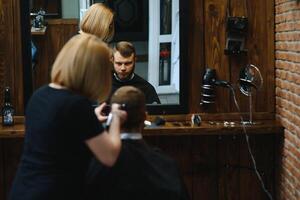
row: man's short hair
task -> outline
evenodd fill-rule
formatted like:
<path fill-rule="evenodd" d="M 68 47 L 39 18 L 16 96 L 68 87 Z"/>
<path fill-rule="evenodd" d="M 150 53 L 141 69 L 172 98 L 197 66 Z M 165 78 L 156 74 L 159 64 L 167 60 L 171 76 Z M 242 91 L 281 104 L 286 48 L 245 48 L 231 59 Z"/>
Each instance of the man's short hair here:
<path fill-rule="evenodd" d="M 132 54 L 136 55 L 135 48 L 132 43 L 125 41 L 122 41 L 118 42 L 115 46 L 113 50 L 115 54 L 116 50 L 117 51 L 124 57 L 126 58 L 131 56 Z"/>
<path fill-rule="evenodd" d="M 142 123 L 143 125 L 145 118 L 146 107 L 145 100 L 145 96 L 143 92 L 142 92 L 138 89 L 132 86 L 123 86 L 116 90 L 114 94 L 112 95 L 111 99 L 111 103 L 117 103 L 121 105 L 123 104 L 125 109 L 127 113 L 127 118 L 125 122 L 123 123 L 122 128 L 126 130 L 129 130 L 133 128 L 139 128 Z"/>

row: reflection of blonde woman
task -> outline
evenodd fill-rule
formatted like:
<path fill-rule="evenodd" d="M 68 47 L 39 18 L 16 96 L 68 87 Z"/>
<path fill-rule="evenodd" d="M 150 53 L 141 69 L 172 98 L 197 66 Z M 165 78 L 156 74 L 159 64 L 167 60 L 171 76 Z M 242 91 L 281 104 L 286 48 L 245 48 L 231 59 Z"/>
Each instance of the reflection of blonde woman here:
<path fill-rule="evenodd" d="M 106 6 L 105 4 L 101 3 L 96 3 L 89 7 L 80 23 L 80 33 L 86 33 L 94 35 L 101 39 L 105 42 L 108 42 L 113 38 L 114 34 L 114 14 L 111 9 Z M 97 112 L 102 113 L 102 110 L 105 108 L 106 104 L 104 101 L 99 107 Z M 105 122 L 107 120 L 107 116 L 101 115 L 97 116 L 101 122 Z"/>
<path fill-rule="evenodd" d="M 12 187 L 10 200 L 21 200 L 83 199 L 83 193 L 84 179 L 90 159 L 93 153 L 97 159 L 106 165 L 111 166 L 115 163 L 120 151 L 121 144 L 119 135 L 121 122 L 126 118 L 126 113 L 118 109 L 116 104 L 112 105 L 112 114 L 113 116 L 109 131 L 104 130 L 103 126 L 99 122 L 97 108 L 95 112 L 91 105 L 92 101 L 105 99 L 110 91 L 111 79 L 111 72 L 110 51 L 106 44 L 96 37 L 89 34 L 79 34 L 66 43 L 54 62 L 51 77 L 51 83 L 38 89 L 32 96 L 27 106 L 26 117 L 26 131 L 25 136 L 24 149 L 20 165 Z"/>
<path fill-rule="evenodd" d="M 95 35 L 101 39 L 106 42 L 108 42 L 113 38 L 114 32 L 114 15 L 111 9 L 101 3 L 96 3 L 89 7 L 80 23 L 80 33 L 87 33 Z"/>

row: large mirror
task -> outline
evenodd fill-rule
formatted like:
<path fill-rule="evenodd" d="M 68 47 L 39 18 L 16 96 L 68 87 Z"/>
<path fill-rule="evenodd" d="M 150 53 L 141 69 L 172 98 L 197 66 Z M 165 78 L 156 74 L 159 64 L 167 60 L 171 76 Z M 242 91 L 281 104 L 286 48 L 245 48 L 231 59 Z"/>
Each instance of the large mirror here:
<path fill-rule="evenodd" d="M 148 104 L 147 107 L 149 114 L 175 114 L 187 112 L 187 56 L 187 30 L 188 26 L 187 19 L 187 10 L 188 6 L 186 0 L 75 0 L 56 0 L 54 4 L 59 4 L 57 9 L 51 7 L 52 13 L 47 14 L 53 19 L 54 14 L 62 18 L 78 18 L 78 22 L 83 15 L 85 11 L 91 4 L 99 2 L 105 3 L 113 9 L 116 15 L 115 22 L 115 27 L 116 33 L 111 45 L 121 40 L 130 41 L 135 46 L 137 55 L 137 60 L 135 68 L 135 73 L 153 85 L 159 97 L 161 104 Z M 28 6 L 32 16 L 36 14 L 44 6 L 49 6 L 49 2 L 45 0 L 31 0 Z M 29 72 L 25 71 L 24 79 L 25 95 L 30 95 L 30 84 Z M 25 28 L 22 36 L 29 38 L 28 33 Z M 48 9 L 45 7 L 46 15 Z M 27 44 L 32 45 L 28 41 Z M 38 6 L 32 4 L 38 4 Z M 28 51 L 25 55 L 28 55 Z"/>

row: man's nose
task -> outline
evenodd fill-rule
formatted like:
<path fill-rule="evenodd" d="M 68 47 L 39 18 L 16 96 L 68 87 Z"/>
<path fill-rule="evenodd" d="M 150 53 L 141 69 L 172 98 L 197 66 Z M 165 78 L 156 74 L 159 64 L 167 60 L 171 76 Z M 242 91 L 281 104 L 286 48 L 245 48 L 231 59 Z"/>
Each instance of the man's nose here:
<path fill-rule="evenodd" d="M 124 63 L 121 65 L 121 70 L 126 70 L 126 67 Z"/>

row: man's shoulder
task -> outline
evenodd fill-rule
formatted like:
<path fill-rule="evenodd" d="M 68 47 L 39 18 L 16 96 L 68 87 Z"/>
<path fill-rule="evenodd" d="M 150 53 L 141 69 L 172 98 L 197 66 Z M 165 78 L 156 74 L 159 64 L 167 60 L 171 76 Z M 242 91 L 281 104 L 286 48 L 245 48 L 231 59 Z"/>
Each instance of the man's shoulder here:
<path fill-rule="evenodd" d="M 151 83 L 150 83 L 146 80 L 140 76 L 136 74 L 135 74 L 134 78 L 134 82 L 137 83 L 141 84 L 142 85 L 147 86 L 149 89 L 149 87 L 154 89 L 154 88 Z"/>
<path fill-rule="evenodd" d="M 146 97 L 146 103 L 151 104 L 155 102 L 160 104 L 160 101 L 156 91 L 153 85 L 151 84 L 147 81 L 141 77 L 137 75 L 136 76 L 136 81 L 134 85 L 132 85 L 138 88 L 144 92 Z"/>
<path fill-rule="evenodd" d="M 145 82 L 149 83 L 149 82 L 140 76 L 138 74 L 134 73 L 134 80 L 137 81 L 141 82 Z"/>

